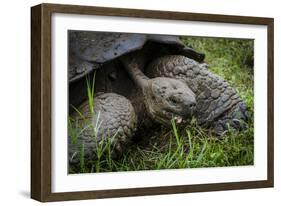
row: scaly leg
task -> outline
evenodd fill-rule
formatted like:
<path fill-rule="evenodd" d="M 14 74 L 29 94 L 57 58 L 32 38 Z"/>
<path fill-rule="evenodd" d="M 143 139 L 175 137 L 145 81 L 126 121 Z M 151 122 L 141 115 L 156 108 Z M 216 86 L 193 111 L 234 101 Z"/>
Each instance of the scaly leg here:
<path fill-rule="evenodd" d="M 69 163 L 71 165 L 78 165 L 82 154 L 83 154 L 85 162 L 88 163 L 97 158 L 97 153 L 102 151 L 102 148 L 106 148 L 106 144 L 110 144 L 112 149 L 111 154 L 113 158 L 120 156 L 131 139 L 137 127 L 136 116 L 134 109 L 130 101 L 123 96 L 113 93 L 104 93 L 94 98 L 94 104 L 93 108 L 90 108 L 88 101 L 83 103 L 71 117 L 72 122 L 71 133 L 69 129 L 69 145 L 68 149 Z M 108 154 L 108 150 L 103 152 Z"/>
<path fill-rule="evenodd" d="M 220 135 L 227 129 L 227 125 L 229 125 L 235 129 L 243 129 L 242 122 L 248 119 L 246 105 L 239 96 L 236 90 L 229 85 L 225 80 L 209 71 L 206 64 L 201 64 L 193 60 L 183 56 L 177 55 L 170 55 L 168 56 L 164 56 L 157 59 L 151 63 L 145 72 L 150 77 L 167 77 L 179 79 L 188 85 L 195 94 L 197 103 L 195 115 L 199 123 L 200 124 L 206 127 L 210 127 L 214 128 L 215 132 Z"/>

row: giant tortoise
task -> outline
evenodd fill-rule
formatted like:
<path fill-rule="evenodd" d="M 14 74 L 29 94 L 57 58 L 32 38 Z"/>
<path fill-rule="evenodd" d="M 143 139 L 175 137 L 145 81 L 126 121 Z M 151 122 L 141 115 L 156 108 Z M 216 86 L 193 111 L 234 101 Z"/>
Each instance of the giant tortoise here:
<path fill-rule="evenodd" d="M 116 33 L 77 31 L 69 31 L 69 89 L 70 117 L 78 122 L 81 129 L 76 144 L 69 144 L 69 163 L 76 164 L 79 160 L 79 154 L 82 144 L 84 156 L 89 160 L 93 159 L 96 155 L 97 145 L 105 139 L 110 140 L 113 145 L 112 154 L 118 156 L 122 153 L 125 147 L 138 131 L 148 130 L 158 124 L 169 126 L 173 118 L 178 124 L 187 124 L 192 117 L 196 118 L 200 125 L 211 129 L 217 134 L 222 136 L 229 126 L 239 130 L 243 125 L 243 121 L 247 119 L 247 113 L 245 104 L 234 89 L 223 79 L 208 70 L 207 65 L 203 63 L 204 55 L 184 45 L 178 37 L 174 36 Z M 87 80 L 92 79 L 95 72 L 95 93 L 94 104 L 89 104 L 87 97 Z"/>

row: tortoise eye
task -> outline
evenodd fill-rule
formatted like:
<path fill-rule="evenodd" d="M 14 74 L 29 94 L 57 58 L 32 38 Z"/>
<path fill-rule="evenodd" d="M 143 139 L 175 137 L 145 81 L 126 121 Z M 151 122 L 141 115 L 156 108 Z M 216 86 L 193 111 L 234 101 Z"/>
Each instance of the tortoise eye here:
<path fill-rule="evenodd" d="M 173 104 L 178 104 L 182 102 L 183 101 L 181 97 L 178 95 L 174 95 L 169 97 L 169 101 Z"/>
<path fill-rule="evenodd" d="M 169 98 L 169 101 L 174 104 L 178 103 L 178 99 L 176 97 L 172 96 Z"/>

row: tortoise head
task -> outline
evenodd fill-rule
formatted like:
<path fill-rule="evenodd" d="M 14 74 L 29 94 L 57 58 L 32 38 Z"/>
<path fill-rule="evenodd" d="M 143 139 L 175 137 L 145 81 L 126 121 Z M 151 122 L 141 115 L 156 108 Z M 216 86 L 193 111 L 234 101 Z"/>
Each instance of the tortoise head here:
<path fill-rule="evenodd" d="M 195 95 L 186 84 L 179 80 L 170 78 L 162 77 L 156 77 L 158 78 L 149 79 L 145 90 L 144 91 L 144 101 L 149 114 L 152 118 L 158 122 L 166 125 L 170 125 L 173 118 L 179 123 L 183 120 L 190 119 L 195 109 L 196 103 Z"/>

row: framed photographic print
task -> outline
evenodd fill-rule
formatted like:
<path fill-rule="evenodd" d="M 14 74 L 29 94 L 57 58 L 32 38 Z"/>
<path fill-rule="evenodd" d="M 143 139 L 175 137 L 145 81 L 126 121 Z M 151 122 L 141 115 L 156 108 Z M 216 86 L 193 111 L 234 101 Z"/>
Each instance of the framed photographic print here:
<path fill-rule="evenodd" d="M 49 4 L 41 4 L 31 8 L 31 71 L 32 75 L 31 94 L 31 197 L 42 202 L 51 201 L 164 194 L 273 187 L 274 172 L 273 165 L 273 29 L 274 22 L 272 18 L 251 17 L 160 11 Z"/>

